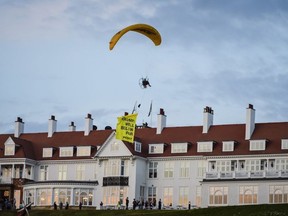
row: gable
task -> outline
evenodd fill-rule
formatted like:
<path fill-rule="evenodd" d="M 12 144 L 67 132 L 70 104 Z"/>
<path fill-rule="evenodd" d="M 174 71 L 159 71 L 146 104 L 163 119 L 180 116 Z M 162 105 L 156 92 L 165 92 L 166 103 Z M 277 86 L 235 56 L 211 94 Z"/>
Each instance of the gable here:
<path fill-rule="evenodd" d="M 114 132 L 113 135 L 106 140 L 106 141 L 100 148 L 97 152 L 96 156 L 101 157 L 126 156 L 131 156 L 132 154 L 132 153 L 123 142 L 123 141 L 116 139 L 116 136 Z"/>

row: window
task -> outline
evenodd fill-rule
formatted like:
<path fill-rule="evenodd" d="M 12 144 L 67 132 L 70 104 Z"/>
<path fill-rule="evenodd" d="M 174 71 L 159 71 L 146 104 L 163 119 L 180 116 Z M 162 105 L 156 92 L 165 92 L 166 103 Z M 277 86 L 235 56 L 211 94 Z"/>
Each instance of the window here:
<path fill-rule="evenodd" d="M 93 202 L 93 189 L 81 189 L 77 188 L 79 189 L 74 189 L 74 205 L 78 206 L 80 202 L 81 202 L 83 206 L 91 206 Z"/>
<path fill-rule="evenodd" d="M 104 187 L 103 190 L 103 204 L 106 205 L 117 205 L 119 200 L 122 203 L 124 203 L 124 200 L 122 200 L 128 196 L 128 187 L 119 187 L 113 186 L 111 187 Z"/>
<path fill-rule="evenodd" d="M 157 188 L 156 187 L 152 185 L 151 187 L 148 187 L 148 203 L 151 203 L 152 202 L 155 207 L 156 205 L 157 195 L 156 190 L 157 192 Z"/>
<path fill-rule="evenodd" d="M 228 187 L 210 187 L 209 194 L 209 205 L 213 206 L 226 205 L 227 205 L 228 197 L 227 199 L 228 193 Z"/>
<path fill-rule="evenodd" d="M 42 189 L 37 189 L 37 195 L 36 199 L 37 203 L 36 204 L 37 206 L 46 205 L 51 205 L 52 201 L 52 189 L 44 188 Z"/>
<path fill-rule="evenodd" d="M 239 191 L 239 203 L 242 204 L 257 204 L 258 192 L 258 186 L 240 186 Z"/>
<path fill-rule="evenodd" d="M 25 203 L 35 203 L 34 198 L 34 189 L 30 189 L 28 190 L 24 190 L 24 191 L 25 197 L 24 195 L 25 199 Z"/>
<path fill-rule="evenodd" d="M 60 203 L 61 202 L 65 205 L 66 202 L 71 203 L 71 189 L 65 188 L 55 188 L 54 191 L 54 201 L 56 201 L 56 203 Z"/>
<path fill-rule="evenodd" d="M 288 203 L 288 185 L 280 185 L 276 186 L 270 186 L 269 189 L 269 203 L 271 204 L 284 203 Z"/>
<path fill-rule="evenodd" d="M 48 166 L 46 165 L 41 165 L 40 168 L 40 179 L 38 180 L 43 181 L 49 180 L 48 179 Z"/>
<path fill-rule="evenodd" d="M 180 164 L 180 172 L 179 176 L 182 178 L 186 178 L 189 177 L 190 162 L 188 161 L 181 161 Z"/>
<path fill-rule="evenodd" d="M 179 198 L 178 205 L 187 206 L 188 206 L 188 201 L 189 187 L 179 187 Z"/>
<path fill-rule="evenodd" d="M 282 139 L 281 142 L 281 149 L 283 150 L 287 150 L 288 148 L 288 139 Z"/>
<path fill-rule="evenodd" d="M 14 155 L 15 153 L 15 145 L 13 144 L 5 144 L 5 154 L 4 152 L 5 156 L 7 156 Z"/>
<path fill-rule="evenodd" d="M 203 178 L 205 175 L 206 170 L 207 162 L 203 160 L 201 160 L 199 161 L 198 162 L 197 177 L 199 178 Z"/>
<path fill-rule="evenodd" d="M 58 156 L 63 157 L 72 157 L 73 155 L 73 151 L 74 147 L 60 147 L 60 155 Z"/>
<path fill-rule="evenodd" d="M 250 151 L 254 151 L 265 150 L 266 146 L 266 140 L 250 140 Z"/>
<path fill-rule="evenodd" d="M 202 199 L 201 195 L 202 191 L 202 187 L 201 186 L 197 186 L 196 189 L 196 198 L 195 203 L 197 207 L 201 207 Z"/>
<path fill-rule="evenodd" d="M 197 152 L 212 152 L 213 150 L 213 141 L 210 141 L 206 142 L 197 142 Z"/>
<path fill-rule="evenodd" d="M 110 160 L 104 161 L 104 176 L 127 176 L 128 174 L 128 160 L 122 160 L 112 159 Z"/>
<path fill-rule="evenodd" d="M 149 153 L 152 154 L 156 154 L 163 153 L 164 151 L 164 144 L 149 144 Z"/>
<path fill-rule="evenodd" d="M 230 152 L 234 151 L 234 141 L 223 141 L 223 145 L 222 150 L 224 152 Z"/>
<path fill-rule="evenodd" d="M 134 142 L 135 146 L 135 151 L 137 152 L 141 152 L 141 143 L 139 142 Z"/>
<path fill-rule="evenodd" d="M 52 157 L 53 153 L 53 148 L 43 148 L 43 152 L 42 156 L 45 157 Z"/>
<path fill-rule="evenodd" d="M 216 161 L 216 170 L 219 172 L 230 172 L 231 170 L 231 161 Z"/>
<path fill-rule="evenodd" d="M 67 180 L 67 165 L 58 165 L 58 180 Z"/>
<path fill-rule="evenodd" d="M 188 148 L 188 143 L 171 143 L 172 148 L 171 149 L 171 153 L 186 153 Z"/>
<path fill-rule="evenodd" d="M 77 164 L 76 167 L 76 180 L 85 180 L 85 165 L 81 164 Z"/>
<path fill-rule="evenodd" d="M 77 148 L 77 154 L 76 152 L 77 156 L 90 156 L 91 154 L 91 146 L 80 146 L 78 147 Z"/>
<path fill-rule="evenodd" d="M 173 177 L 174 169 L 174 162 L 168 162 L 170 161 L 164 163 L 164 178 L 171 178 Z"/>
<path fill-rule="evenodd" d="M 112 143 L 111 146 L 111 151 L 118 151 L 119 149 L 119 143 L 116 141 Z"/>
<path fill-rule="evenodd" d="M 276 165 L 276 170 L 281 170 L 283 171 L 286 170 L 284 171 L 288 170 L 288 159 L 287 159 L 281 158 L 283 159 L 276 159 L 275 163 Z"/>
<path fill-rule="evenodd" d="M 164 197 L 163 201 L 163 205 L 166 206 L 172 206 L 173 202 L 173 188 L 171 187 L 164 187 L 164 192 L 163 197 Z"/>
<path fill-rule="evenodd" d="M 149 178 L 157 178 L 157 174 L 158 162 L 149 162 Z"/>
<path fill-rule="evenodd" d="M 245 168 L 246 171 L 260 171 L 261 169 L 261 160 L 246 160 L 245 165 L 246 165 Z M 263 167 L 263 164 L 262 165 Z"/>

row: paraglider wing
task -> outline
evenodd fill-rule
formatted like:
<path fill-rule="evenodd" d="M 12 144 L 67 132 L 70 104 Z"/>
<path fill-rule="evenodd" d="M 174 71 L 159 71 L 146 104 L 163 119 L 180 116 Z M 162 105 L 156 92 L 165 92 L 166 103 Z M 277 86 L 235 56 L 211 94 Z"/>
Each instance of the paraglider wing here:
<path fill-rule="evenodd" d="M 140 33 L 151 39 L 154 43 L 157 46 L 161 44 L 161 36 L 159 32 L 153 27 L 149 25 L 145 24 L 137 24 L 126 27 L 114 35 L 110 41 L 110 45 L 109 47 L 111 51 L 117 43 L 120 38 L 125 34 L 130 31 L 132 31 Z"/>

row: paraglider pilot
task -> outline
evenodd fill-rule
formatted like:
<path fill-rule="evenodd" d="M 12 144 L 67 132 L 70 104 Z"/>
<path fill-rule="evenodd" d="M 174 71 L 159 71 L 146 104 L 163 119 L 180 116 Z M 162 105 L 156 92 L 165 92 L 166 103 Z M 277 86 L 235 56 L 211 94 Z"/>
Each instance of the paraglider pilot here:
<path fill-rule="evenodd" d="M 151 86 L 148 79 L 147 78 L 143 78 L 142 82 L 142 86 L 145 88 L 147 88 L 147 86 L 151 87 Z"/>

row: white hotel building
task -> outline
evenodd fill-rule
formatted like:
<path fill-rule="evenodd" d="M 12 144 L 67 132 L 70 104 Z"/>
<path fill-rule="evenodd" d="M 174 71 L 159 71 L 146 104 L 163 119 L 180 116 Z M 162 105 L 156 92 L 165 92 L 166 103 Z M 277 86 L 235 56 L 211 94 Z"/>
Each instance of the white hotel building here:
<path fill-rule="evenodd" d="M 213 125 L 213 110 L 209 107 L 204 108 L 203 119 L 203 125 L 197 126 L 173 127 L 166 127 L 166 116 L 162 108 L 158 114 L 156 129 L 146 126 L 136 128 L 135 140 L 133 144 L 115 139 L 115 130 L 108 128 L 104 130 L 93 130 L 93 119 L 89 113 L 85 119 L 85 131 L 77 131 L 73 121 L 69 127 L 69 131 L 57 132 L 57 121 L 53 115 L 48 121 L 48 132 L 30 133 L 24 133 L 24 122 L 18 117 L 15 123 L 15 134 L 0 134 L 0 198 L 15 199 L 17 207 L 22 199 L 25 203 L 32 202 L 38 207 L 52 206 L 54 202 L 58 204 L 68 202 L 70 206 L 78 206 L 81 201 L 84 207 L 91 207 L 99 209 L 99 202 L 103 202 L 105 206 L 115 206 L 120 199 L 125 205 L 125 198 L 129 197 L 131 207 L 133 199 L 148 201 L 161 199 L 165 207 L 171 205 L 172 208 L 187 207 L 189 202 L 194 206 L 201 207 L 258 204 L 288 203 L 288 122 L 266 123 L 255 123 L 255 110 L 251 104 L 246 110 L 246 122 L 241 124 Z"/>

